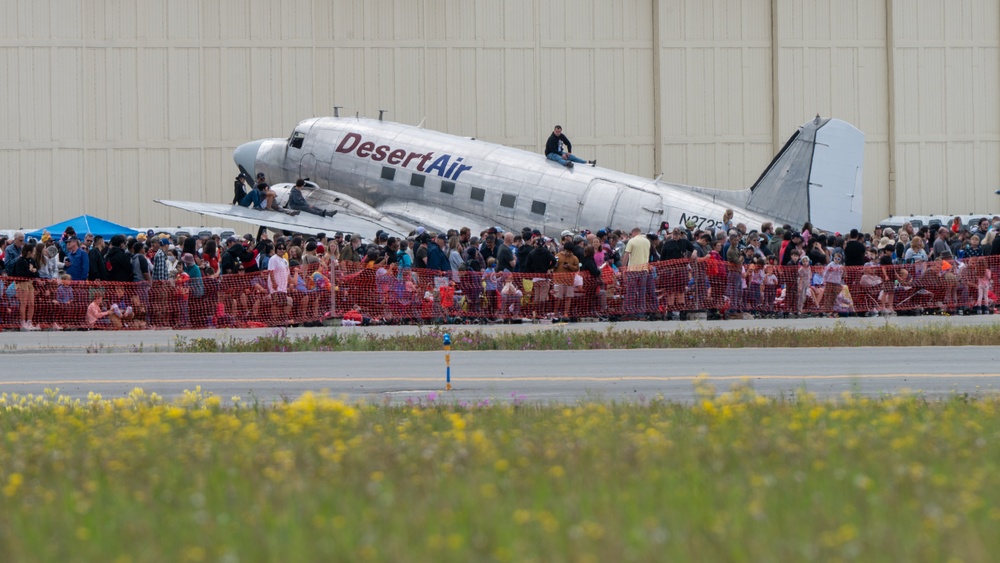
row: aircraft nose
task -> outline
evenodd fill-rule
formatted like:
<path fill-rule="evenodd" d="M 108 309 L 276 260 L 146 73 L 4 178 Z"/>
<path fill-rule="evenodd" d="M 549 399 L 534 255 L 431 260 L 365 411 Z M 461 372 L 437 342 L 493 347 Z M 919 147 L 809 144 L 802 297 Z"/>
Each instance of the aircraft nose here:
<path fill-rule="evenodd" d="M 233 156 L 234 161 L 243 173 L 253 179 L 255 175 L 255 165 L 258 153 L 264 140 L 257 140 L 242 144 L 235 149 Z"/>

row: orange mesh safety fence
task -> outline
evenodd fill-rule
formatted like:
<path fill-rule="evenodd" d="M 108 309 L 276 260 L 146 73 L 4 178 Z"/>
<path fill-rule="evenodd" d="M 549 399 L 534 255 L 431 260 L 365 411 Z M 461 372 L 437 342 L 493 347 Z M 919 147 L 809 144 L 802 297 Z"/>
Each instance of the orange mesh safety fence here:
<path fill-rule="evenodd" d="M 354 322 L 449 322 L 478 319 L 487 320 L 563 318 L 647 318 L 689 311 L 711 311 L 723 314 L 747 313 L 760 316 L 794 314 L 863 314 L 911 311 L 987 310 L 996 303 L 991 281 L 1000 275 L 1000 256 L 878 267 L 752 267 L 707 260 L 658 262 L 640 271 L 617 271 L 603 266 L 599 279 L 585 270 L 577 274 L 442 272 L 416 269 L 404 272 L 340 264 L 332 284 L 328 273 L 302 271 L 289 280 L 286 293 L 269 291 L 267 272 L 225 275 L 179 281 L 122 283 L 0 279 L 0 326 L 5 329 L 20 328 L 26 320 L 40 328 L 182 328 L 278 326 L 316 322 L 331 316 Z"/>

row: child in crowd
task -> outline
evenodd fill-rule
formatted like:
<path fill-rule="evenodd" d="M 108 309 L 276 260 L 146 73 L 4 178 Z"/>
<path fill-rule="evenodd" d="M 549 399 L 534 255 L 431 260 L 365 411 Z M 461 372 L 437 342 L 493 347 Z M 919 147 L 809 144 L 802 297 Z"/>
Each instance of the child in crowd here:
<path fill-rule="evenodd" d="M 487 265 L 482 275 L 484 284 L 484 295 L 486 300 L 484 312 L 487 316 L 492 316 L 496 310 L 496 300 L 498 280 L 496 269 L 496 259 L 492 257 L 487 259 Z"/>
<path fill-rule="evenodd" d="M 110 328 L 112 325 L 109 319 L 110 311 L 105 310 L 103 306 L 103 292 L 98 291 L 94 293 L 92 301 L 87 308 L 86 319 L 87 326 L 90 328 Z"/>
<path fill-rule="evenodd" d="M 990 303 L 989 294 L 992 284 L 992 274 L 991 270 L 983 261 L 979 261 L 975 267 L 977 271 L 977 299 L 975 303 L 975 312 L 981 314 L 988 314 Z"/>
<path fill-rule="evenodd" d="M 775 267 L 772 263 L 764 266 L 763 275 L 763 285 L 762 289 L 763 297 L 763 305 L 765 313 L 772 314 L 775 312 L 775 304 L 778 286 L 778 278 L 775 272 Z"/>
<path fill-rule="evenodd" d="M 849 316 L 854 313 L 854 305 L 848 285 L 842 285 L 839 292 L 836 297 L 833 306 L 834 313 L 841 317 Z"/>
<path fill-rule="evenodd" d="M 517 286 L 514 281 L 513 276 L 510 272 L 504 272 L 504 284 L 501 293 L 501 316 L 520 317 L 521 312 L 520 309 L 523 292 Z"/>

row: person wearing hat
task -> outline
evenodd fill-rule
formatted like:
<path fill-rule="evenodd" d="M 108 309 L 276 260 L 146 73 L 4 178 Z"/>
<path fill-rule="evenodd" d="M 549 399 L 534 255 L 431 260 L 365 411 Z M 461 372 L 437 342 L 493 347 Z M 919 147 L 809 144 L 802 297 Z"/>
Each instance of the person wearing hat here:
<path fill-rule="evenodd" d="M 801 233 L 792 231 L 790 234 L 789 239 L 789 244 L 783 249 L 782 254 L 781 265 L 783 266 L 791 264 L 792 260 L 792 256 L 791 255 L 794 250 L 798 250 L 801 255 L 805 253 L 803 246 L 803 237 Z"/>
<path fill-rule="evenodd" d="M 245 189 L 246 181 L 241 171 L 240 173 L 236 175 L 236 178 L 233 182 L 233 205 L 240 205 L 240 203 L 247 194 L 248 185 Z"/>
<path fill-rule="evenodd" d="M 230 236 L 225 240 L 225 248 L 221 256 L 219 263 L 219 274 L 224 275 L 238 273 L 242 265 L 242 255 L 245 249 L 237 238 Z"/>
<path fill-rule="evenodd" d="M 66 242 L 66 248 L 64 264 L 64 270 L 66 274 L 70 275 L 73 281 L 86 281 L 89 275 L 90 261 L 86 252 L 80 248 L 80 241 L 76 236 L 72 236 Z"/>
<path fill-rule="evenodd" d="M 447 272 L 451 270 L 450 263 L 444 249 L 447 243 L 447 236 L 443 233 L 438 233 L 428 248 L 427 268 L 437 272 Z"/>
<path fill-rule="evenodd" d="M 61 253 L 65 254 L 66 250 L 66 244 L 69 238 L 76 236 L 76 232 L 74 227 L 70 225 L 66 227 L 58 243 Z"/>
<path fill-rule="evenodd" d="M 152 280 L 149 293 L 149 299 L 150 305 L 149 309 L 150 323 L 154 326 L 165 326 L 169 324 L 167 313 L 169 309 L 169 296 L 170 290 L 168 284 L 170 271 L 167 255 L 170 239 L 165 236 L 151 238 L 150 243 L 151 248 L 154 252 L 151 262 L 152 266 L 150 273 Z"/>
<path fill-rule="evenodd" d="M 155 287 L 155 282 L 166 282 L 169 278 L 169 270 L 167 264 L 167 253 L 170 240 L 168 237 L 154 238 L 150 241 L 151 250 L 153 251 L 151 276 Z"/>

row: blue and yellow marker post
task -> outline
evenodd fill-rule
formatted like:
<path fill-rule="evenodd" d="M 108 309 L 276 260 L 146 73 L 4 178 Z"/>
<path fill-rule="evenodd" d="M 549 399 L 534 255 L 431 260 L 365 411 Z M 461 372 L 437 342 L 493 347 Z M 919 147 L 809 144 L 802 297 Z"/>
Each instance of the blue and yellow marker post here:
<path fill-rule="evenodd" d="M 446 333 L 443 337 L 443 342 L 445 354 L 446 366 L 446 390 L 450 390 L 452 389 L 450 381 L 450 361 L 451 339 L 450 334 Z"/>

